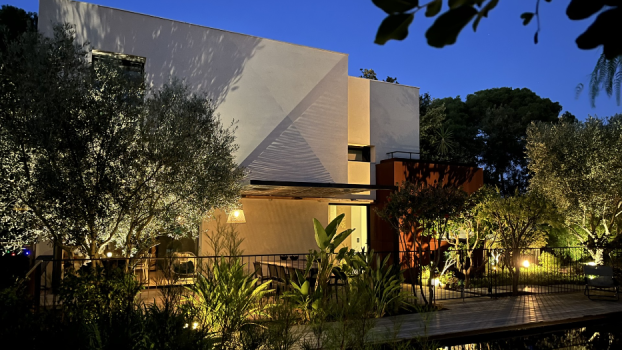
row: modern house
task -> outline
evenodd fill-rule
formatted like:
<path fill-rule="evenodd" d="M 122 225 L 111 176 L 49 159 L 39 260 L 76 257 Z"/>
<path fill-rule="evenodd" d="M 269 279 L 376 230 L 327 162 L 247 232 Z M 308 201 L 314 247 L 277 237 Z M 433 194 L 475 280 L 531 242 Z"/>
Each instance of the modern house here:
<path fill-rule="evenodd" d="M 130 70 L 143 72 L 149 84 L 157 88 L 177 76 L 197 92 L 204 92 L 215 104 L 224 124 L 237 120 L 236 142 L 240 145 L 235 158 L 248 172 L 244 186 L 237 223 L 233 223 L 244 239 L 241 248 L 248 254 L 304 253 L 315 247 L 312 219 L 317 217 L 324 225 L 341 213 L 347 214 L 344 226 L 357 229 L 346 244 L 355 249 L 370 248 L 386 251 L 396 249 L 396 242 L 389 227 L 376 217 L 373 208 L 382 204 L 390 189 L 405 179 L 452 181 L 473 192 L 483 183 L 482 170 L 473 167 L 423 163 L 419 161 L 419 88 L 348 76 L 348 54 L 308 47 L 80 2 L 65 0 L 40 0 L 39 31 L 51 35 L 54 24 L 67 22 L 75 25 L 78 42 L 90 42 L 92 60 L 104 55 L 115 57 Z M 206 239 L 204 235 L 196 242 L 184 243 L 184 248 L 203 256 L 211 253 Z M 216 221 L 204 221 L 204 228 L 214 232 Z M 219 213 L 223 221 L 228 213 Z"/>

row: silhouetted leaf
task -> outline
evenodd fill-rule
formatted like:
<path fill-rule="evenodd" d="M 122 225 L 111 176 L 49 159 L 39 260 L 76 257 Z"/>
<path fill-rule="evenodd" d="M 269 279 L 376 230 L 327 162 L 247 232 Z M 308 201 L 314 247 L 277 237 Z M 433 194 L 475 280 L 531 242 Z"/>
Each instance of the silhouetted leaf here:
<path fill-rule="evenodd" d="M 379 28 L 376 36 L 375 43 L 377 44 L 384 45 L 387 41 L 392 39 L 397 40 L 402 40 L 407 37 L 408 33 L 408 27 L 412 22 L 414 18 L 414 14 L 398 14 L 394 15 L 390 15 L 384 19 Z"/>
<path fill-rule="evenodd" d="M 523 19 L 523 25 L 528 25 L 534 16 L 535 14 L 530 12 L 526 12 L 522 14 L 521 14 L 520 18 Z"/>
<path fill-rule="evenodd" d="M 371 0 L 375 5 L 380 8 L 388 14 L 393 14 L 405 12 L 410 10 L 418 6 L 418 0 Z"/>
<path fill-rule="evenodd" d="M 574 20 L 580 20 L 585 19 L 591 16 L 601 10 L 605 6 L 606 0 L 572 0 L 568 6 L 566 12 L 569 19 Z"/>
<path fill-rule="evenodd" d="M 622 8 L 618 7 L 613 9 L 608 10 L 601 13 L 587 30 L 576 39 L 576 43 L 580 49 L 593 49 L 603 44 L 603 52 L 607 59 L 612 59 L 622 54 L 622 40 L 619 39 L 619 34 L 622 30 Z"/>
<path fill-rule="evenodd" d="M 476 31 L 480 21 L 482 17 L 488 17 L 488 12 L 496 7 L 499 1 L 500 0 L 490 0 L 482 10 L 478 13 L 476 18 L 474 21 L 473 26 L 473 30 Z"/>
<path fill-rule="evenodd" d="M 451 10 L 452 9 L 459 7 L 463 5 L 476 5 L 477 3 L 478 7 L 485 0 L 448 0 L 448 4 Z"/>
<path fill-rule="evenodd" d="M 440 11 L 442 7 L 442 0 L 435 0 L 429 4 L 426 9 L 425 16 L 428 17 L 432 17 L 437 15 Z"/>
<path fill-rule="evenodd" d="M 538 32 L 536 32 L 534 36 L 534 43 L 537 44 L 538 44 Z"/>
<path fill-rule="evenodd" d="M 431 46 L 440 48 L 446 45 L 454 44 L 460 32 L 478 12 L 477 10 L 470 6 L 463 5 L 463 6 L 450 10 L 438 17 L 434 23 L 426 32 L 427 43 Z"/>

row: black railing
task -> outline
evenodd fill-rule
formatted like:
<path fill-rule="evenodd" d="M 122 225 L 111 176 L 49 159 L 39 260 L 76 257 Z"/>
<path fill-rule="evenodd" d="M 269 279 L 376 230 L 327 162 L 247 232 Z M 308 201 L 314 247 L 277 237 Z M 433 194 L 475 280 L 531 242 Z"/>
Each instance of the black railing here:
<path fill-rule="evenodd" d="M 464 250 L 445 250 L 437 268 L 432 265 L 435 252 L 400 251 L 398 260 L 405 279 L 402 288 L 420 303 L 424 298 L 428 301 L 482 297 L 494 298 L 512 295 L 514 274 L 517 266 L 519 273 L 516 287 L 519 294 L 544 294 L 583 291 L 584 284 L 583 265 L 592 262 L 590 254 L 582 247 L 522 249 L 517 257 L 510 252 L 502 249 L 476 249 L 471 252 Z M 79 259 L 43 261 L 28 273 L 31 278 L 31 291 L 43 307 L 56 305 L 56 297 L 52 287 L 52 276 L 66 276 L 68 272 L 86 270 L 95 265 L 106 269 L 117 268 L 133 273 L 146 289 L 153 289 L 194 284 L 199 274 L 210 270 L 217 261 L 239 259 L 245 273 L 258 279 L 258 283 L 268 282 L 274 291 L 269 298 L 276 298 L 292 288 L 290 282 L 296 273 L 307 269 L 307 254 L 280 254 L 225 256 L 208 256 L 178 255 L 161 258 L 144 257 L 127 259 L 123 258 Z M 622 265 L 622 250 L 607 250 L 605 263 L 619 272 Z M 339 298 L 339 289 L 346 287 L 347 283 L 335 277 L 331 280 L 335 297 Z M 313 274 L 317 272 L 317 263 L 311 262 L 311 271 L 304 277 L 313 280 Z M 384 256 L 390 253 L 376 252 Z"/>

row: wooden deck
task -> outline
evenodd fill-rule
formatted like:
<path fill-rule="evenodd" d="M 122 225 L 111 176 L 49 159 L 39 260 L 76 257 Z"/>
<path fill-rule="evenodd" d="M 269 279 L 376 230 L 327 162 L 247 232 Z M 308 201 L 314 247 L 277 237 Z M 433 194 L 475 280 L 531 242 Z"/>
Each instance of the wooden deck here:
<path fill-rule="evenodd" d="M 396 334 L 396 339 L 411 339 L 424 336 L 434 339 L 445 339 L 545 326 L 564 323 L 572 323 L 584 320 L 589 320 L 617 313 L 622 313 L 622 301 L 591 301 L 581 293 L 570 293 L 546 295 L 533 295 L 492 299 L 473 299 L 449 301 L 438 303 L 446 309 L 429 314 L 427 322 L 422 314 L 416 314 L 384 318 L 377 322 L 373 332 L 379 338 L 383 338 L 382 334 Z"/>

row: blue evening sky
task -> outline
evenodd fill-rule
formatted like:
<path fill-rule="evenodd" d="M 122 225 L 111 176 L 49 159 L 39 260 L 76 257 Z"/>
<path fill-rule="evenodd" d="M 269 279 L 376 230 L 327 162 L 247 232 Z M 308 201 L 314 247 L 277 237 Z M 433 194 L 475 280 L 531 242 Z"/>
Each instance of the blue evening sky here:
<path fill-rule="evenodd" d="M 587 83 L 591 72 L 600 54 L 601 50 L 583 51 L 578 49 L 574 41 L 593 20 L 571 21 L 564 15 L 568 0 L 557 0 L 541 3 L 541 30 L 539 44 L 534 45 L 535 20 L 524 28 L 519 17 L 521 13 L 534 10 L 536 0 L 503 0 L 487 19 L 483 19 L 476 33 L 469 27 L 465 28 L 455 45 L 441 49 L 432 48 L 426 45 L 425 31 L 432 22 L 421 14 L 415 18 L 408 38 L 403 41 L 392 41 L 381 47 L 373 43 L 376 31 L 384 16 L 383 12 L 372 4 L 371 0 L 318 0 L 314 1 L 252 0 L 225 1 L 205 0 L 91 0 L 97 4 L 267 38 L 345 53 L 349 54 L 349 74 L 355 76 L 360 75 L 359 68 L 373 68 L 381 79 L 390 76 L 398 77 L 399 83 L 420 87 L 422 92 L 428 92 L 434 97 L 463 96 L 484 89 L 498 87 L 529 88 L 541 96 L 558 102 L 581 120 L 589 114 L 603 117 L 622 112 L 622 107 L 617 105 L 614 98 L 608 98 L 604 93 L 597 99 L 596 108 L 592 108 L 585 92 L 579 98 L 575 99 L 575 89 L 578 83 Z M 38 12 L 38 0 L 4 0 L 7 4 Z"/>

